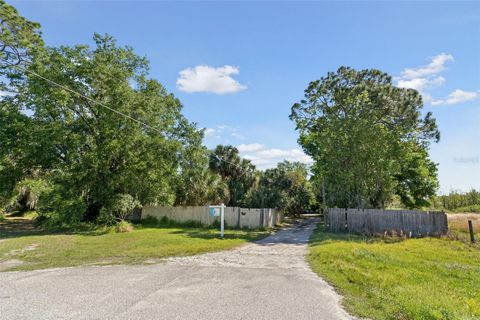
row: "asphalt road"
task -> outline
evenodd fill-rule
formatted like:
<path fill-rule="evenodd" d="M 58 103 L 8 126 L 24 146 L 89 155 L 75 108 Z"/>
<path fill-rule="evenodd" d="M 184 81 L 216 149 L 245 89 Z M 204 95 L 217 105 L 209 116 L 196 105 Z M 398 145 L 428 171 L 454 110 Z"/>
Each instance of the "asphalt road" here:
<path fill-rule="evenodd" d="M 329 285 L 311 271 L 304 259 L 309 235 L 314 230 L 313 218 L 300 225 L 288 229 L 255 243 L 248 244 L 233 250 L 180 258 L 172 258 L 156 265 L 81 267 L 18 272 L 0 273 L 0 319 L 223 319 L 350 319 L 340 306 L 340 298 Z"/>

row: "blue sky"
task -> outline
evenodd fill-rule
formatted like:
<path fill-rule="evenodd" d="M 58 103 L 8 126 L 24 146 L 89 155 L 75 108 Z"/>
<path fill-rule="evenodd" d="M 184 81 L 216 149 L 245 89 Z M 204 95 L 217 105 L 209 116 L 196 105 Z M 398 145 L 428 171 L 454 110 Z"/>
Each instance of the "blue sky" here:
<path fill-rule="evenodd" d="M 440 190 L 480 188 L 480 2 L 213 2 L 205 2 L 51 1 L 9 1 L 27 18 L 41 23 L 44 39 L 48 45 L 90 43 L 93 32 L 108 33 L 116 38 L 120 44 L 132 46 L 139 54 L 146 55 L 151 62 L 151 76 L 157 79 L 184 102 L 186 116 L 208 130 L 204 143 L 211 148 L 220 143 L 238 145 L 243 155 L 251 159 L 261 168 L 271 166 L 282 159 L 309 161 L 296 142 L 298 135 L 288 117 L 292 104 L 301 99 L 308 83 L 343 65 L 358 68 L 378 68 L 392 75 L 398 85 L 420 89 L 426 101 L 425 110 L 434 112 L 442 134 L 441 142 L 432 146 L 431 157 L 439 164 Z"/>

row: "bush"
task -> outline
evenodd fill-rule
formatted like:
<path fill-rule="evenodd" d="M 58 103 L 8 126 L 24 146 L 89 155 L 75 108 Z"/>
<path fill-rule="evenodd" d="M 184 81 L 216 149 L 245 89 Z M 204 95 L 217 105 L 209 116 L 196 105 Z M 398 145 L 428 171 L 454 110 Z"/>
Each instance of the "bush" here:
<path fill-rule="evenodd" d="M 80 223 L 83 219 L 87 206 L 83 198 L 79 196 L 72 195 L 65 191 L 65 189 L 59 185 L 52 185 L 43 193 L 38 205 L 39 220 L 52 220 L 52 224 L 65 223 L 74 225 Z"/>
<path fill-rule="evenodd" d="M 0 213 L 0 222 L 4 221 L 5 219 L 6 221 L 6 218 L 4 214 L 2 213 Z"/>
<path fill-rule="evenodd" d="M 140 202 L 129 194 L 119 194 L 114 197 L 107 206 L 103 207 L 100 212 L 99 221 L 108 224 L 114 223 L 116 221 L 123 221 L 129 218 L 135 209 L 141 207 Z"/>
<path fill-rule="evenodd" d="M 115 232 L 118 233 L 130 232 L 134 230 L 134 229 L 133 225 L 129 222 L 124 220 L 117 222 L 115 226 Z"/>

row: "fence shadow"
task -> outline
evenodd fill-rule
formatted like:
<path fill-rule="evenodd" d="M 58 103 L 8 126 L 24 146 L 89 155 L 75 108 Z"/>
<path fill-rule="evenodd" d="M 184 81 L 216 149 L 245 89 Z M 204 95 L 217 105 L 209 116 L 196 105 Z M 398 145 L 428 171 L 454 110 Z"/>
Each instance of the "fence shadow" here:
<path fill-rule="evenodd" d="M 375 235 L 367 235 L 358 233 L 338 232 L 333 232 L 329 230 L 323 225 L 318 225 L 317 229 L 312 235 L 309 242 L 310 246 L 314 246 L 334 243 L 337 242 L 369 243 L 376 243 L 393 244 L 408 240 L 406 238 L 402 237 L 387 235 L 383 235 L 379 234 Z"/>
<path fill-rule="evenodd" d="M 173 234 L 178 234 L 186 236 L 191 238 L 208 239 L 231 240 L 239 239 L 244 240 L 251 242 L 258 241 L 270 235 L 270 231 L 255 231 L 249 230 L 249 231 L 230 229 L 225 230 L 224 238 L 220 238 L 220 233 L 217 229 L 211 228 L 196 228 L 184 227 L 180 230 L 176 230 L 171 232 Z M 179 229 L 176 226 L 175 229 Z"/>

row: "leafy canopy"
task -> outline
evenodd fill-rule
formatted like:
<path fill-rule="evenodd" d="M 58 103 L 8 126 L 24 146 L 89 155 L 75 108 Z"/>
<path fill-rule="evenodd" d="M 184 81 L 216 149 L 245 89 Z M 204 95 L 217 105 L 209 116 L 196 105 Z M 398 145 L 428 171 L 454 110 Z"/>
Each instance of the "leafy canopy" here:
<path fill-rule="evenodd" d="M 418 207 L 428 204 L 428 198 L 434 194 L 438 185 L 435 165 L 428 157 L 428 148 L 431 141 L 438 141 L 440 137 L 435 121 L 430 112 L 422 116 L 421 109 L 423 105 L 421 95 L 415 90 L 395 87 L 390 76 L 378 70 L 363 70 L 359 71 L 346 67 L 340 67 L 337 71 L 328 73 L 326 77 L 311 82 L 305 92 L 305 98 L 293 105 L 290 119 L 294 121 L 300 133 L 299 142 L 307 153 L 315 160 L 313 170 L 315 179 L 324 181 L 327 192 L 325 201 L 330 206 L 353 207 L 385 207 L 395 194 L 399 195 L 403 203 L 408 207 Z"/>
<path fill-rule="evenodd" d="M 200 146 L 203 134 L 194 124 L 188 122 L 181 112 L 182 104 L 158 82 L 147 77 L 148 62 L 145 58 L 137 56 L 130 47 L 118 47 L 112 37 L 95 34 L 93 48 L 83 45 L 45 49 L 45 54 L 36 55 L 27 68 L 42 77 L 27 72 L 26 77 L 11 82 L 16 88 L 17 94 L 5 98 L 2 102 L 7 110 L 26 110 L 32 116 L 22 119 L 30 125 L 23 127 L 27 131 L 20 142 L 21 148 L 9 148 L 11 163 L 26 175 L 33 167 L 41 170 L 51 183 L 56 197 L 83 204 L 73 206 L 79 209 L 80 219 L 94 219 L 103 207 L 108 207 L 120 194 L 128 194 L 142 203 L 169 205 L 174 204 L 181 163 L 188 149 Z M 146 123 L 148 127 L 133 121 L 127 117 Z M 53 85 L 44 78 L 54 81 L 63 87 Z M 8 138 L 1 143 L 9 144 Z"/>

